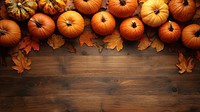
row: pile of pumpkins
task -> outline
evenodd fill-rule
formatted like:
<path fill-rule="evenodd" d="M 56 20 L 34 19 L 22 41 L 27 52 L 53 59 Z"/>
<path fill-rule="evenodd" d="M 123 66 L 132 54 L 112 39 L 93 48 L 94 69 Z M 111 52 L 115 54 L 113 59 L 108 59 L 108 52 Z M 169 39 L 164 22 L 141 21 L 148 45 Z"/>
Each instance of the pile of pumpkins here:
<path fill-rule="evenodd" d="M 103 36 L 108 35 L 112 33 L 116 27 L 116 22 L 115 18 L 123 18 L 123 20 L 120 24 L 119 29 L 121 36 L 127 40 L 131 41 L 135 41 L 140 39 L 144 32 L 144 24 L 145 24 L 151 27 L 159 27 L 158 34 L 161 40 L 166 43 L 173 43 L 181 38 L 183 44 L 187 47 L 193 49 L 200 49 L 200 25 L 196 24 L 191 24 L 187 26 L 182 30 L 177 22 L 186 22 L 192 19 L 195 13 L 196 9 L 194 0 L 171 0 L 168 5 L 162 0 L 148 0 L 142 4 L 140 13 L 141 19 L 137 17 L 132 16 L 136 10 L 138 6 L 138 0 L 109 0 L 108 5 L 108 11 L 99 11 L 102 5 L 103 0 L 73 0 L 73 3 L 77 11 L 65 11 L 66 1 L 62 0 L 5 0 L 5 5 L 9 16 L 12 17 L 12 20 L 0 20 L 0 45 L 6 47 L 14 46 L 20 41 L 21 37 L 21 33 L 20 28 L 17 23 L 13 20 L 19 21 L 23 21 L 28 20 L 28 31 L 34 38 L 43 39 L 50 37 L 54 33 L 56 26 L 60 33 L 64 36 L 68 38 L 75 38 L 80 35 L 84 30 L 84 20 L 81 14 L 88 15 L 92 15 L 91 24 L 93 31 L 98 34 Z M 62 13 L 55 22 L 50 16 L 58 13 Z M 169 21 L 169 15 L 171 14 L 175 21 Z M 38 8 L 41 12 L 37 12 Z"/>

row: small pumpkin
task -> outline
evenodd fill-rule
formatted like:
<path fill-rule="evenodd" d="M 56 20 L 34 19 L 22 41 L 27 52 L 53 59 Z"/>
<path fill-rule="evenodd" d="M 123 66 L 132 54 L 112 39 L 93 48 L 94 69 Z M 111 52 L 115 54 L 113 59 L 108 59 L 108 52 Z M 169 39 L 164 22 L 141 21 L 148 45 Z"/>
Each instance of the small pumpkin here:
<path fill-rule="evenodd" d="M 65 36 L 69 38 L 74 38 L 80 35 L 84 30 L 84 20 L 83 18 L 78 12 L 74 11 L 68 11 L 66 12 L 65 12 L 58 17 L 57 22 L 57 26 L 60 33 Z"/>
<path fill-rule="evenodd" d="M 53 15 L 60 12 L 64 12 L 66 4 L 67 3 L 63 1 L 65 0 L 39 0 L 38 3 L 39 8 L 46 14 L 50 14 Z"/>
<path fill-rule="evenodd" d="M 28 29 L 31 35 L 36 38 L 40 39 L 44 39 L 50 37 L 54 32 L 55 28 L 55 24 L 53 20 L 48 16 L 42 13 L 38 13 L 34 15 L 33 15 L 28 22 Z"/>
<path fill-rule="evenodd" d="M 161 25 L 167 21 L 169 15 L 168 6 L 163 0 L 148 0 L 142 5 L 141 12 L 141 17 L 143 22 L 149 26 L 153 27 L 157 27 Z"/>
<path fill-rule="evenodd" d="M 166 43 L 170 43 L 168 44 L 176 42 L 180 37 L 181 35 L 181 29 L 179 25 L 175 22 L 170 21 L 168 22 L 167 22 L 160 27 L 159 30 L 159 36 L 162 41 Z"/>
<path fill-rule="evenodd" d="M 135 17 L 131 17 L 133 18 L 128 18 L 123 21 L 122 22 L 120 25 L 120 34 L 127 40 L 132 41 L 139 40 L 142 36 L 144 32 L 144 26 L 141 20 Z"/>
<path fill-rule="evenodd" d="M 169 3 L 169 8 L 170 12 L 172 15 L 172 17 L 178 21 L 183 22 L 185 22 L 192 19 L 195 13 L 196 7 L 194 0 L 171 0 Z"/>
<path fill-rule="evenodd" d="M 115 17 L 122 18 L 126 18 L 132 16 L 138 6 L 138 4 L 137 0 L 109 0 L 108 4 L 108 8 L 111 14 L 115 16 Z"/>
<path fill-rule="evenodd" d="M 93 16 L 91 20 L 91 24 L 92 28 L 94 31 L 95 32 L 100 35 L 107 35 L 111 34 L 114 30 L 116 26 L 116 22 L 114 18 L 109 12 L 105 11 L 100 11 L 102 12 L 99 12 L 93 15 Z"/>
<path fill-rule="evenodd" d="M 23 21 L 28 19 L 36 13 L 37 8 L 37 4 L 35 0 L 5 0 L 5 4 L 7 8 L 8 15 L 14 19 L 19 21 Z"/>
<path fill-rule="evenodd" d="M 101 7 L 102 3 L 102 0 L 73 0 L 74 5 L 77 10 L 82 13 L 85 14 L 90 15 L 88 14 L 93 14 L 97 12 L 98 12 Z"/>
<path fill-rule="evenodd" d="M 200 49 L 200 25 L 196 24 L 191 24 L 187 26 L 183 29 L 182 34 L 182 43 L 187 47 L 193 49 Z"/>
<path fill-rule="evenodd" d="M 21 37 L 21 32 L 20 28 L 16 22 L 12 20 L 0 20 L 0 45 L 6 47 L 10 47 L 15 45 L 20 41 Z"/>

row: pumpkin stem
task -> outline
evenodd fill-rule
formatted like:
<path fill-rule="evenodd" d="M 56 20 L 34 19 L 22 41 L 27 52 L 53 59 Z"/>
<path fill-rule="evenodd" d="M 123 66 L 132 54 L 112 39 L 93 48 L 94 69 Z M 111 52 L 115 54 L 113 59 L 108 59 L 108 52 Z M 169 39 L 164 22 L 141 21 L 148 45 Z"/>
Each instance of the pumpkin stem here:
<path fill-rule="evenodd" d="M 103 22 L 107 21 L 106 20 L 103 14 L 101 14 L 102 17 L 101 20 Z"/>
<path fill-rule="evenodd" d="M 159 13 L 159 9 L 156 8 L 154 11 L 155 14 L 158 14 Z"/>
<path fill-rule="evenodd" d="M 38 28 L 41 28 L 42 26 L 42 24 L 34 19 L 32 18 L 30 18 L 31 21 L 35 23 Z"/>
<path fill-rule="evenodd" d="M 195 32 L 195 36 L 198 37 L 200 36 L 200 28 Z"/>
<path fill-rule="evenodd" d="M 124 0 L 119 0 L 121 5 L 124 6 L 126 5 L 126 1 Z"/>
<path fill-rule="evenodd" d="M 169 31 L 171 31 L 171 33 L 174 29 L 172 25 L 172 23 L 173 22 L 169 21 L 170 27 L 169 26 Z"/>
<path fill-rule="evenodd" d="M 188 0 L 184 0 L 183 4 L 186 6 L 189 4 Z"/>
<path fill-rule="evenodd" d="M 72 23 L 71 22 L 67 20 L 66 23 L 67 26 L 72 26 Z"/>
<path fill-rule="evenodd" d="M 132 27 L 134 28 L 138 27 L 137 26 L 135 21 L 132 21 Z"/>
<path fill-rule="evenodd" d="M 2 29 L 0 29 L 0 35 L 5 35 L 7 31 Z"/>
<path fill-rule="evenodd" d="M 21 8 L 22 7 L 22 3 L 18 2 L 20 3 L 17 3 L 17 6 Z"/>
<path fill-rule="evenodd" d="M 89 0 L 84 0 L 86 2 Z"/>

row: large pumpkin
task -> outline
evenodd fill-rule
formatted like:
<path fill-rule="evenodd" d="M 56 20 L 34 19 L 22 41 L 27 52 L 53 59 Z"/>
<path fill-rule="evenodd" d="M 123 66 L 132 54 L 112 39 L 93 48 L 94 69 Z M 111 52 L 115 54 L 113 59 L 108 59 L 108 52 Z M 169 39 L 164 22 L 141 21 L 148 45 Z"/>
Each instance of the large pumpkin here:
<path fill-rule="evenodd" d="M 36 13 L 37 8 L 37 4 L 35 0 L 5 0 L 5 4 L 7 8 L 8 15 L 12 17 L 14 19 L 19 21 L 23 21 L 28 19 L 33 15 Z"/>
<path fill-rule="evenodd" d="M 60 33 L 65 36 L 69 38 L 74 38 L 80 35 L 84 30 L 84 20 L 83 18 L 78 12 L 74 11 L 68 11 L 66 12 L 65 12 L 58 17 L 57 22 L 57 26 Z"/>
<path fill-rule="evenodd" d="M 102 3 L 102 0 L 73 0 L 74 5 L 76 9 L 80 12 L 84 14 L 93 14 L 97 12 L 98 12 L 101 7 Z"/>
<path fill-rule="evenodd" d="M 114 18 L 109 12 L 105 11 L 100 11 L 102 12 L 99 12 L 94 15 L 93 16 L 91 20 L 91 24 L 92 28 L 94 31 L 95 32 L 100 35 L 107 35 L 111 34 L 114 30 L 116 26 L 116 22 Z"/>
<path fill-rule="evenodd" d="M 166 43 L 173 43 L 175 42 L 180 38 L 181 34 L 181 29 L 179 25 L 175 22 L 168 21 L 170 22 L 167 22 L 160 27 L 159 30 L 159 36 L 162 41 Z"/>
<path fill-rule="evenodd" d="M 123 21 L 120 25 L 120 34 L 127 40 L 132 41 L 139 40 L 142 36 L 144 32 L 144 26 L 142 22 L 138 18 L 134 17 L 130 18 L 128 18 Z"/>
<path fill-rule="evenodd" d="M 193 49 L 200 49 L 200 25 L 196 24 L 191 24 L 187 26 L 183 29 L 182 34 L 182 43 L 187 47 Z"/>
<path fill-rule="evenodd" d="M 165 4 L 163 0 L 146 0 L 148 1 L 144 2 L 143 6 L 142 4 L 141 13 L 142 21 L 146 24 L 152 27 L 157 27 L 161 25 L 166 22 L 169 15 L 168 6 L 169 5 Z"/>
<path fill-rule="evenodd" d="M 172 13 L 173 18 L 181 22 L 185 22 L 192 19 L 195 13 L 196 7 L 194 0 L 171 0 L 169 3 L 169 8 L 171 15 Z"/>
<path fill-rule="evenodd" d="M 137 0 L 109 0 L 108 4 L 108 8 L 111 14 L 119 18 L 126 18 L 132 16 L 138 6 Z"/>
<path fill-rule="evenodd" d="M 64 12 L 65 6 L 66 6 L 66 2 L 63 1 L 65 0 L 39 0 L 38 5 L 41 10 L 42 8 L 42 11 L 46 14 L 51 14 L 51 15 L 55 14 L 59 12 Z"/>
<path fill-rule="evenodd" d="M 53 34 L 55 29 L 55 24 L 54 22 L 50 17 L 46 15 L 41 13 L 36 13 L 38 14 L 33 15 L 28 22 L 28 29 L 31 35 L 36 38 L 40 39 L 44 39 L 47 38 Z"/>
<path fill-rule="evenodd" d="M 6 47 L 10 47 L 15 45 L 20 41 L 21 37 L 21 32 L 20 28 L 17 23 L 11 20 L 0 20 L 0 45 Z"/>

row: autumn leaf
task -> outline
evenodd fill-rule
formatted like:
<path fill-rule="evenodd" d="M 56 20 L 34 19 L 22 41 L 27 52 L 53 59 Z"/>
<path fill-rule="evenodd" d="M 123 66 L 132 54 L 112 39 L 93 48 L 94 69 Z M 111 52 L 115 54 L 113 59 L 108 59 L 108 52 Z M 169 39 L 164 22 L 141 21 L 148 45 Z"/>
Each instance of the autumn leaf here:
<path fill-rule="evenodd" d="M 106 48 L 111 49 L 117 48 L 116 49 L 118 50 L 116 51 L 121 51 L 123 48 L 123 41 L 121 36 L 118 30 L 116 30 L 111 34 L 113 35 L 110 35 L 106 36 L 103 40 L 103 42 L 108 43 L 106 47 Z"/>
<path fill-rule="evenodd" d="M 99 53 L 102 53 L 104 48 L 104 44 L 100 44 L 96 42 L 94 44 L 96 48 L 97 48 Z"/>
<path fill-rule="evenodd" d="M 183 54 L 184 53 L 179 52 L 178 59 L 179 63 L 175 65 L 180 69 L 179 72 L 181 74 L 182 74 L 186 72 L 191 73 L 193 68 L 194 68 L 194 64 L 195 65 L 192 61 L 193 61 L 193 58 L 189 57 L 187 60 L 185 57 Z"/>
<path fill-rule="evenodd" d="M 103 0 L 101 7 L 101 8 L 106 9 L 107 9 L 108 5 L 108 0 Z"/>
<path fill-rule="evenodd" d="M 94 46 L 94 41 L 93 43 L 92 39 L 99 38 L 90 30 L 85 30 L 80 36 L 79 40 L 80 44 L 81 48 L 82 47 L 84 43 L 88 46 Z"/>
<path fill-rule="evenodd" d="M 23 38 L 22 42 L 20 42 L 19 47 L 20 50 L 24 50 L 26 53 L 27 55 L 31 50 L 31 49 L 39 51 L 39 40 L 35 38 L 31 38 L 30 35 L 27 35 L 27 36 Z"/>
<path fill-rule="evenodd" d="M 65 39 L 63 39 L 63 36 L 59 35 L 53 34 L 48 40 L 47 42 L 49 46 L 50 46 L 54 49 L 55 49 L 59 48 L 65 44 Z"/>
<path fill-rule="evenodd" d="M 84 17 L 84 23 L 85 27 L 90 25 L 90 18 L 89 18 L 85 16 Z"/>
<path fill-rule="evenodd" d="M 65 0 L 66 2 L 65 1 L 66 5 L 65 10 L 66 11 L 74 10 L 75 8 L 74 3 L 73 5 L 73 0 Z"/>
<path fill-rule="evenodd" d="M 157 52 L 159 52 L 163 50 L 164 48 L 164 43 L 159 39 L 157 38 L 159 37 L 155 38 L 151 45 L 152 48 L 156 49 Z"/>
<path fill-rule="evenodd" d="M 144 36 L 139 40 L 140 42 L 138 46 L 138 50 L 142 50 L 140 51 L 147 49 L 150 45 L 151 47 L 152 42 L 151 41 L 148 37 Z"/>
<path fill-rule="evenodd" d="M 157 32 L 157 28 L 148 27 L 147 25 L 145 32 L 147 37 L 150 38 L 154 37 L 155 36 Z"/>
<path fill-rule="evenodd" d="M 63 47 L 66 47 L 67 51 L 71 53 L 76 53 L 76 49 L 74 45 L 70 42 L 65 42 L 65 46 Z"/>
<path fill-rule="evenodd" d="M 0 19 L 9 19 L 9 18 L 5 5 L 4 4 L 0 6 Z"/>
<path fill-rule="evenodd" d="M 19 45 L 12 47 L 9 48 L 8 53 L 10 56 L 17 56 L 19 52 Z"/>
<path fill-rule="evenodd" d="M 196 51 L 196 59 L 200 61 L 200 51 Z"/>
<path fill-rule="evenodd" d="M 194 17 L 193 15 L 193 21 L 195 19 L 199 19 L 200 17 L 200 8 L 199 6 L 196 10 Z"/>
<path fill-rule="evenodd" d="M 14 57 L 12 57 L 12 60 L 15 64 L 16 65 L 11 67 L 15 70 L 18 70 L 16 71 L 20 74 L 24 72 L 24 70 L 30 70 L 31 69 L 30 64 L 31 66 L 31 60 L 26 58 L 22 53 L 21 50 L 18 54 L 18 56 Z"/>

